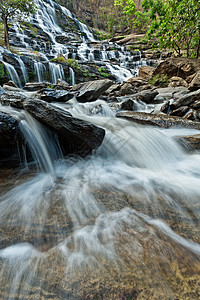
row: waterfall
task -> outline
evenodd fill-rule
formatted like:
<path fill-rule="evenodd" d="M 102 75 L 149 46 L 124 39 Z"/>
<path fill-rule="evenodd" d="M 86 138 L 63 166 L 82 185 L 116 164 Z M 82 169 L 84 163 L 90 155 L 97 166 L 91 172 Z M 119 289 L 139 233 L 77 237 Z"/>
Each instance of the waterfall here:
<path fill-rule="evenodd" d="M 40 62 L 36 62 L 35 60 L 34 65 L 34 69 L 36 72 L 37 77 L 38 81 L 38 82 L 42 82 L 44 79 L 44 71 L 46 71 L 46 66 L 42 63 Z"/>
<path fill-rule="evenodd" d="M 16 56 L 16 58 L 19 64 L 23 75 L 24 83 L 26 83 L 28 78 L 28 77 L 25 65 L 24 64 L 24 63 L 20 57 Z"/>
<path fill-rule="evenodd" d="M 72 86 L 75 85 L 75 75 L 74 71 L 71 67 L 69 68 L 70 72 L 70 81 Z"/>
<path fill-rule="evenodd" d="M 49 68 L 52 79 L 52 83 L 56 84 L 58 79 L 60 79 L 64 80 L 64 74 L 63 67 L 61 65 L 50 62 L 49 63 Z"/>
<path fill-rule="evenodd" d="M 9 74 L 11 80 L 20 87 L 22 87 L 21 81 L 18 75 L 16 70 L 15 70 L 14 66 L 13 66 L 10 64 L 4 61 L 3 62 L 3 63 L 5 66 Z"/>
<path fill-rule="evenodd" d="M 90 122 L 105 129 L 106 133 L 102 146 L 86 159 L 73 157 L 63 158 L 52 135 L 28 114 L 23 114 L 19 111 L 8 107 L 1 107 L 20 120 L 20 127 L 33 155 L 43 172 L 20 177 L 13 180 L 13 188 L 0 196 L 0 222 L 2 229 L 0 253 L 1 267 L 0 276 L 1 280 L 0 291 L 4 299 L 19 298 L 30 298 L 33 293 L 36 300 L 50 293 L 54 298 L 62 292 L 62 299 L 77 299 L 89 294 L 94 299 L 97 294 L 105 298 L 116 295 L 118 299 L 135 296 L 135 281 L 139 292 L 159 294 L 159 299 L 173 299 L 177 292 L 184 297 L 185 288 L 192 299 L 190 278 L 195 276 L 199 266 L 200 248 L 198 237 L 200 222 L 199 204 L 200 194 L 199 188 L 200 154 L 187 155 L 171 136 L 188 134 L 189 129 L 170 130 L 142 127 L 126 120 L 115 118 L 112 110 L 104 100 L 98 100 L 90 103 L 74 103 L 69 110 L 74 117 Z M 184 291 L 178 279 L 183 272 L 184 276 L 180 281 L 184 283 Z M 177 268 L 183 265 L 184 269 L 177 273 Z M 168 272 L 172 272 L 173 276 L 168 276 Z M 60 104 L 65 110 L 65 105 Z M 119 282 L 123 284 L 118 287 Z M 58 281 L 54 281 L 58 276 Z"/>

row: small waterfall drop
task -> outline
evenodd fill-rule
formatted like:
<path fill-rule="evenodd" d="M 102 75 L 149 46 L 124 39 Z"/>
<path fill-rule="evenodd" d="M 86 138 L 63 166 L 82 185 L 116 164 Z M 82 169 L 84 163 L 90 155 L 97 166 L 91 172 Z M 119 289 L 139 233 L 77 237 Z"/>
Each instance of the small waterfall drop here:
<path fill-rule="evenodd" d="M 70 72 L 70 81 L 72 86 L 75 85 L 75 75 L 74 71 L 71 67 L 69 68 Z"/>

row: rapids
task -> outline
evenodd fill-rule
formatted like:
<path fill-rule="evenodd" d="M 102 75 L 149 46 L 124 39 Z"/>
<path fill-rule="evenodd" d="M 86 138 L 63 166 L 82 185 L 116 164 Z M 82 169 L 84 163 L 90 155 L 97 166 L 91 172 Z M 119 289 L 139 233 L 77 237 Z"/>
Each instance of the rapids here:
<path fill-rule="evenodd" d="M 106 135 L 102 145 L 89 158 L 79 159 L 75 157 L 63 158 L 55 137 L 51 135 L 32 118 L 10 108 L 10 114 L 18 114 L 27 143 L 35 145 L 32 150 L 35 162 L 39 169 L 21 167 L 19 175 L 10 176 L 10 182 L 2 186 L 0 201 L 0 219 L 1 227 L 0 274 L 1 280 L 0 291 L 1 299 L 199 299 L 200 243 L 199 231 L 200 215 L 199 207 L 200 193 L 199 187 L 200 177 L 200 153 L 186 154 L 173 138 L 174 135 L 187 135 L 189 130 L 163 130 L 140 126 L 125 120 L 115 118 L 112 111 L 104 101 L 98 100 L 92 103 L 79 104 L 74 100 L 67 108 L 75 117 L 90 121 L 106 130 Z"/>

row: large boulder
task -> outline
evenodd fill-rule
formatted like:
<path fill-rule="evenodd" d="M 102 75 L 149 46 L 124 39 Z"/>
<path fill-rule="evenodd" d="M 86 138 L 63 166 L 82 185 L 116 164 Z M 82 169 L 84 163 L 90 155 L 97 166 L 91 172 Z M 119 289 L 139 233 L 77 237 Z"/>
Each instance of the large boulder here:
<path fill-rule="evenodd" d="M 138 76 L 148 81 L 152 76 L 153 72 L 155 68 L 150 66 L 141 66 L 139 69 L 139 71 Z"/>
<path fill-rule="evenodd" d="M 180 77 L 184 79 L 200 70 L 200 60 L 196 59 L 182 58 L 169 58 L 159 64 L 154 70 L 152 75 L 153 77 L 157 75 L 165 74 L 170 78 L 174 76 Z"/>
<path fill-rule="evenodd" d="M 98 127 L 85 121 L 77 119 L 72 117 L 70 113 L 62 109 L 47 103 L 41 100 L 29 100 L 24 103 L 24 109 L 29 112 L 32 116 L 40 122 L 45 125 L 53 132 L 57 135 L 60 145 L 64 155 L 73 154 L 84 156 L 92 152 L 92 150 L 97 149 L 101 144 L 103 140 L 105 133 L 104 129 Z"/>
<path fill-rule="evenodd" d="M 122 117 L 137 123 L 144 125 L 150 125 L 159 127 L 163 128 L 178 127 L 182 127 L 200 130 L 200 123 L 192 121 L 178 117 L 171 116 L 160 114 L 153 114 L 149 113 L 139 112 L 125 111 L 127 112 L 118 112 L 115 117 Z"/>
<path fill-rule="evenodd" d="M 112 81 L 108 79 L 103 79 L 105 80 L 99 80 L 91 81 L 74 85 L 71 89 L 71 91 L 75 93 L 76 97 L 79 102 L 91 102 L 96 100 L 100 96 L 113 85 L 113 82 Z"/>

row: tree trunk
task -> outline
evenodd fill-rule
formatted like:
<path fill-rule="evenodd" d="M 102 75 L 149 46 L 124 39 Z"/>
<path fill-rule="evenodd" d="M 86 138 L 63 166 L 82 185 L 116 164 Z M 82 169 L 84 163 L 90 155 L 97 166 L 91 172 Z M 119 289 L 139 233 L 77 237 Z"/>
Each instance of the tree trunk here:
<path fill-rule="evenodd" d="M 4 15 L 3 14 L 2 18 L 4 26 L 4 39 L 5 45 L 8 50 L 10 50 L 9 36 L 8 27 L 8 20 L 6 16 Z"/>
<path fill-rule="evenodd" d="M 199 37 L 198 44 L 196 52 L 196 59 L 200 58 L 199 57 L 200 45 L 200 31 L 199 33 Z"/>

